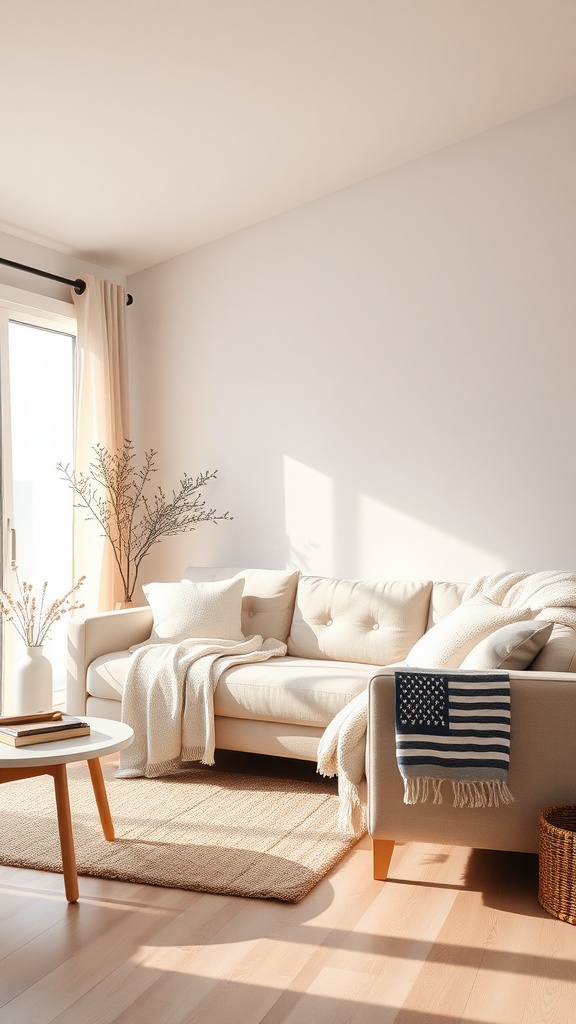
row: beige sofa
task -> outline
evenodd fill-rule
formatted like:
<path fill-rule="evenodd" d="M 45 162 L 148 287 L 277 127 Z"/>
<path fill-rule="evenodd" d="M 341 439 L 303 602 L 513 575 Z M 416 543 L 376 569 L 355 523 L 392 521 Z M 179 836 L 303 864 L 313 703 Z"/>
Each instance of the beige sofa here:
<path fill-rule="evenodd" d="M 510 785 L 515 801 L 511 807 L 467 810 L 450 804 L 406 806 L 395 760 L 394 721 L 394 671 L 388 667 L 403 663 L 419 640 L 460 607 L 466 584 L 445 582 L 340 580 L 304 575 L 292 570 L 187 568 L 183 579 L 202 584 L 239 577 L 244 581 L 241 609 L 242 632 L 286 642 L 287 656 L 255 664 L 232 666 L 220 679 L 215 696 L 216 748 L 316 760 L 318 743 L 328 723 L 361 692 L 368 690 L 367 772 L 369 830 L 375 842 L 375 877 L 384 877 L 394 840 L 418 840 L 500 849 L 536 851 L 539 812 L 544 806 L 576 800 L 576 763 L 573 740 L 576 711 L 576 630 L 558 623 L 528 669 L 511 671 L 512 721 Z M 68 712 L 120 719 L 123 686 L 130 658 L 129 647 L 149 639 L 154 621 L 153 610 L 148 606 L 90 616 L 69 623 Z M 538 609 L 519 610 L 512 619 L 535 619 Z M 469 641 L 467 651 L 481 649 Z"/>
<path fill-rule="evenodd" d="M 220 569 L 195 567 L 187 569 L 182 578 L 197 583 L 220 581 L 240 575 L 244 580 L 241 620 L 243 634 L 279 639 L 287 644 L 287 656 L 262 663 L 231 667 L 221 678 L 215 696 L 216 745 L 220 748 L 315 760 L 319 740 L 327 724 L 355 696 L 366 688 L 376 666 L 400 661 L 427 627 L 432 585 L 430 581 L 368 582 L 324 579 L 286 570 Z M 69 625 L 67 708 L 68 712 L 119 719 L 124 682 L 130 658 L 129 647 L 149 638 L 153 623 L 153 610 L 148 606 L 75 619 Z"/>

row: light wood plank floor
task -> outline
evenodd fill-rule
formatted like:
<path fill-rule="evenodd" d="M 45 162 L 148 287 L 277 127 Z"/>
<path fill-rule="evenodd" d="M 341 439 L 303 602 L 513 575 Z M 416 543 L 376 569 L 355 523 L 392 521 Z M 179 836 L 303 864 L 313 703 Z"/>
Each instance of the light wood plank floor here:
<path fill-rule="evenodd" d="M 337 1024 L 455 1024 L 574 1024 L 576 1020 L 576 928 L 550 917 L 537 903 L 537 857 L 417 844 L 397 845 L 387 883 L 372 880 L 370 843 L 366 837 L 301 903 L 294 905 L 194 893 L 81 877 L 79 904 L 66 904 L 61 875 L 0 867 L 0 1021 L 4 1024 Z M 313 766 L 294 765 L 296 771 L 313 773 Z"/>

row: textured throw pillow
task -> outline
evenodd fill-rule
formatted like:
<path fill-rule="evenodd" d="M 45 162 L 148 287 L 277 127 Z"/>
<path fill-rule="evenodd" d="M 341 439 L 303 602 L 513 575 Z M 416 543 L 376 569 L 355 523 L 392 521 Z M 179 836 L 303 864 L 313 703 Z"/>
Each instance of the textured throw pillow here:
<path fill-rule="evenodd" d="M 530 619 L 530 609 L 520 609 L 504 608 L 482 595 L 477 595 L 461 604 L 425 633 L 414 645 L 406 657 L 405 664 L 410 667 L 421 668 L 455 668 L 460 667 L 464 659 L 479 642 L 503 626 L 514 622 Z"/>
<path fill-rule="evenodd" d="M 211 582 L 234 579 L 242 579 L 244 583 L 242 602 L 242 629 L 245 636 L 260 635 L 265 639 L 272 638 L 285 642 L 288 636 L 293 615 L 297 582 L 300 575 L 298 570 L 283 570 L 222 567 L 205 567 L 193 566 L 186 569 L 183 578 L 195 582 Z"/>
<path fill-rule="evenodd" d="M 530 620 L 518 622 L 502 627 L 478 643 L 466 657 L 459 667 L 466 669 L 486 670 L 499 669 L 522 670 L 528 666 L 547 643 L 553 628 L 553 624 L 542 620 Z"/>
<path fill-rule="evenodd" d="M 208 638 L 232 640 L 244 640 L 241 625 L 241 606 L 244 581 L 236 579 L 207 583 L 194 583 L 187 580 L 171 583 L 153 583 L 143 586 L 144 593 L 153 611 L 153 630 L 147 643 L 176 643 L 189 638 Z"/>

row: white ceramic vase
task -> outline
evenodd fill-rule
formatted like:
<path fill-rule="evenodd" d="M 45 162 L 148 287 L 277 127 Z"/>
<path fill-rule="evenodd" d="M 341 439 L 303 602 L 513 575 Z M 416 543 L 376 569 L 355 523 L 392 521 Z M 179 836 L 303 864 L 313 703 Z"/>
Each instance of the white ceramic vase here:
<path fill-rule="evenodd" d="M 15 664 L 14 671 L 13 701 L 14 713 L 20 715 L 31 714 L 53 708 L 53 676 L 51 663 L 43 654 L 43 646 L 26 646 L 25 655 Z"/>

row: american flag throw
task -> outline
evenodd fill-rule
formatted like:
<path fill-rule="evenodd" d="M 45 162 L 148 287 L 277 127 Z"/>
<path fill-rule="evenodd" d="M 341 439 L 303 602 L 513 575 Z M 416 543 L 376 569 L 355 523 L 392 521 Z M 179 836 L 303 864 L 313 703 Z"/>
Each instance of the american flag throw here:
<path fill-rule="evenodd" d="M 510 739 L 510 687 L 508 673 L 502 672 L 485 674 L 435 670 L 396 670 L 395 674 L 396 718 L 396 754 L 399 770 L 404 780 L 404 803 L 411 804 L 427 801 L 432 795 L 434 803 L 442 803 L 442 785 L 445 780 L 452 783 L 455 807 L 491 807 L 514 801 L 507 785 Z"/>

